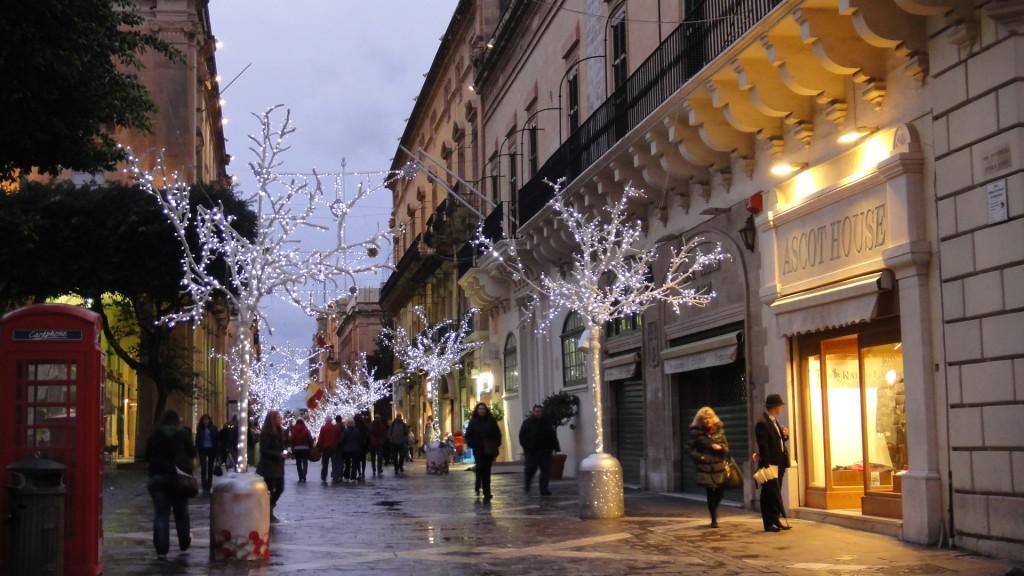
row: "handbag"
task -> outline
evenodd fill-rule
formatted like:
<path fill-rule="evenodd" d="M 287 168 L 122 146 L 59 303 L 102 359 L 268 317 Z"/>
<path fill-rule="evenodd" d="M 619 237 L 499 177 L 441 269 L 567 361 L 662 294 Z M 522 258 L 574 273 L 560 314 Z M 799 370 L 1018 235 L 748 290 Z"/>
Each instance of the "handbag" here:
<path fill-rule="evenodd" d="M 770 465 L 766 467 L 758 468 L 753 474 L 753 478 L 758 485 L 763 485 L 769 481 L 778 478 L 778 469 L 777 465 Z"/>
<path fill-rule="evenodd" d="M 199 481 L 192 475 L 182 470 L 176 466 L 175 481 L 175 489 L 179 495 L 185 496 L 187 498 L 192 498 L 198 495 L 199 491 Z"/>
<path fill-rule="evenodd" d="M 312 462 L 316 462 L 320 461 L 321 457 L 321 452 L 320 448 L 314 445 L 310 448 L 308 458 Z"/>
<path fill-rule="evenodd" d="M 728 489 L 742 489 L 744 482 L 743 477 L 740 469 L 736 462 L 732 458 L 728 458 L 725 462 L 725 473 L 723 481 L 723 486 Z"/>
<path fill-rule="evenodd" d="M 212 472 L 214 476 L 218 476 L 218 477 L 223 475 L 223 468 L 221 463 L 217 462 L 214 466 Z"/>

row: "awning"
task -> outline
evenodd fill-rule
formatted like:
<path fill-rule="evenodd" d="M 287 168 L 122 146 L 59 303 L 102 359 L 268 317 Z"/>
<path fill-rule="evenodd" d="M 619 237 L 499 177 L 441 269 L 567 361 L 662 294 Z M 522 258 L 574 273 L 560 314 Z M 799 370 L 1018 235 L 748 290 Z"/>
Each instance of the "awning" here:
<path fill-rule="evenodd" d="M 625 380 L 633 377 L 636 373 L 640 358 L 639 353 L 632 353 L 610 358 L 601 363 L 604 373 L 603 377 L 605 381 Z"/>
<path fill-rule="evenodd" d="M 730 364 L 736 360 L 741 331 L 728 333 L 666 349 L 661 354 L 665 374 L 672 374 L 686 372 L 721 365 Z"/>
<path fill-rule="evenodd" d="M 778 299 L 770 307 L 777 320 L 779 334 L 787 336 L 824 330 L 866 322 L 875 317 L 877 310 L 878 298 L 881 293 L 892 289 L 893 285 L 892 273 L 887 270 L 862 276 L 831 285 L 795 294 Z"/>

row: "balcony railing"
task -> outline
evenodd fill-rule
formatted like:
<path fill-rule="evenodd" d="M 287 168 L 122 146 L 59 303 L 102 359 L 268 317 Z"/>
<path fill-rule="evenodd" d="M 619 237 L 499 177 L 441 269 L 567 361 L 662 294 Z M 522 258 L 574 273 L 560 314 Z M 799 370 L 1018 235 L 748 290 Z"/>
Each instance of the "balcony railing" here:
<path fill-rule="evenodd" d="M 688 81 L 778 5 L 783 0 L 688 0 L 685 19 L 608 99 L 583 122 L 548 159 L 535 176 L 518 191 L 518 222 L 521 226 L 538 213 L 553 196 L 553 190 L 545 181 L 555 182 L 563 177 L 568 184 L 594 163 L 631 130 L 637 126 Z"/>
<path fill-rule="evenodd" d="M 482 231 L 485 238 L 492 242 L 497 242 L 502 239 L 513 235 L 516 229 L 514 218 L 514 208 L 511 202 L 506 201 L 502 201 L 494 208 L 484 221 Z"/>

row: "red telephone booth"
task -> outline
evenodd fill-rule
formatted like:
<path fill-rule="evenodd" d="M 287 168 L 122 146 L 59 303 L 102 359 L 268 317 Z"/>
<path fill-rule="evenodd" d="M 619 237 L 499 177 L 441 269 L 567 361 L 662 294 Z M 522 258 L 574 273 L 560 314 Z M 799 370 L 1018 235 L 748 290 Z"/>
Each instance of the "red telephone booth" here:
<path fill-rule="evenodd" d="M 102 548 L 103 400 L 103 362 L 100 341 L 101 320 L 97 314 L 82 308 L 56 304 L 26 306 L 0 318 L 0 471 L 12 463 L 38 456 L 63 463 L 66 467 L 64 574 L 70 576 L 95 576 L 102 572 L 101 552 Z M 8 515 L 8 495 L 5 488 L 0 494 L 0 519 Z M 0 543 L 0 569 L 9 555 L 6 533 Z"/>

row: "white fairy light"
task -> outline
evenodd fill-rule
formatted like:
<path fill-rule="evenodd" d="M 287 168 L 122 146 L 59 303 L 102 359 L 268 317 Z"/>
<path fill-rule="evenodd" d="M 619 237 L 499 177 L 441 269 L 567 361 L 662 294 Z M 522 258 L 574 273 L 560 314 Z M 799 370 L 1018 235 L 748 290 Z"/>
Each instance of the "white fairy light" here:
<path fill-rule="evenodd" d="M 296 395 L 306 390 L 310 379 L 310 373 L 319 369 L 322 364 L 319 360 L 323 349 L 306 349 L 271 346 L 270 349 L 248 367 L 248 374 L 250 385 L 249 392 L 252 413 L 259 423 L 270 410 L 283 411 L 287 402 Z M 243 375 L 241 343 L 239 341 L 227 355 L 217 355 L 225 360 L 232 377 L 238 382 Z"/>
<path fill-rule="evenodd" d="M 533 271 L 523 260 L 513 240 L 497 246 L 479 230 L 475 243 L 486 251 L 509 271 L 514 281 L 524 283 L 535 293 L 529 304 L 529 312 L 537 315 L 537 332 L 547 332 L 552 321 L 565 310 L 575 311 L 585 319 L 592 363 L 589 378 L 594 397 L 596 453 L 602 453 L 604 446 L 602 417 L 600 349 L 603 327 L 610 321 L 639 314 L 656 303 L 666 303 L 678 314 L 682 306 L 705 306 L 716 296 L 690 284 L 696 273 L 729 258 L 719 243 L 710 243 L 697 236 L 685 242 L 678 248 L 670 247 L 666 275 L 660 283 L 651 274 L 659 252 L 657 244 L 646 242 L 642 221 L 630 213 L 629 202 L 644 196 L 642 191 L 628 185 L 619 199 L 595 214 L 584 213 L 573 206 L 563 194 L 560 181 L 553 185 L 556 194 L 550 203 L 559 226 L 565 226 L 577 245 L 566 274 L 553 276 L 544 271 Z M 547 306 L 541 306 L 541 295 L 547 299 Z"/>
<path fill-rule="evenodd" d="M 343 366 L 342 370 L 344 374 L 336 380 L 332 389 L 326 390 L 317 407 L 308 413 L 308 421 L 312 431 L 316 434 L 322 425 L 337 416 L 347 418 L 368 410 L 378 401 L 390 394 L 393 383 L 402 377 L 399 373 L 387 378 L 377 378 L 375 368 L 370 368 L 365 353 L 360 353 L 358 361 L 355 366 Z"/>
<path fill-rule="evenodd" d="M 417 306 L 412 310 L 425 328 L 413 336 L 403 327 L 382 329 L 382 342 L 391 349 L 406 371 L 423 375 L 427 382 L 428 397 L 431 401 L 434 415 L 431 432 L 433 441 L 440 441 L 440 413 L 438 393 L 437 389 L 440 378 L 461 367 L 461 359 L 468 353 L 480 347 L 483 342 L 466 342 L 472 331 L 472 319 L 478 310 L 470 308 L 458 324 L 449 319 L 434 324 L 430 323 L 423 310 Z"/>
<path fill-rule="evenodd" d="M 261 311 L 261 302 L 269 295 L 281 295 L 312 316 L 319 311 L 310 298 L 304 298 L 304 286 L 315 281 L 326 291 L 336 292 L 357 284 L 357 278 L 389 267 L 370 256 L 381 253 L 392 231 L 383 230 L 356 242 L 345 241 L 347 218 L 362 200 L 396 180 L 416 173 L 412 167 L 389 173 L 378 186 L 360 186 L 357 192 L 332 211 L 337 229 L 335 246 L 324 250 L 299 250 L 298 231 L 312 229 L 326 232 L 327 228 L 314 223 L 314 216 L 325 204 L 322 182 L 315 171 L 309 176 L 283 178 L 278 172 L 288 147 L 284 143 L 295 130 L 290 124 L 290 112 L 286 110 L 282 121 L 274 122 L 279 105 L 257 115 L 261 132 L 249 137 L 255 158 L 249 165 L 257 183 L 256 192 L 243 198 L 257 214 L 255 235 L 250 241 L 234 227 L 234 217 L 226 213 L 222 206 L 196 208 L 193 216 L 189 200 L 190 187 L 158 159 L 153 170 L 147 172 L 129 148 L 127 171 L 142 188 L 158 200 L 182 247 L 183 292 L 190 298 L 183 311 L 161 319 L 169 325 L 187 321 L 197 325 L 215 298 L 226 298 L 239 323 L 238 380 L 240 391 L 239 471 L 246 471 L 250 380 L 256 329 L 262 325 L 269 333 L 272 329 Z M 194 250 L 187 241 L 193 233 L 199 242 Z"/>

